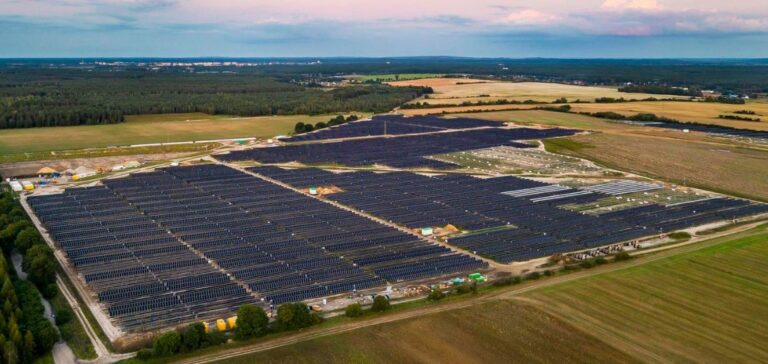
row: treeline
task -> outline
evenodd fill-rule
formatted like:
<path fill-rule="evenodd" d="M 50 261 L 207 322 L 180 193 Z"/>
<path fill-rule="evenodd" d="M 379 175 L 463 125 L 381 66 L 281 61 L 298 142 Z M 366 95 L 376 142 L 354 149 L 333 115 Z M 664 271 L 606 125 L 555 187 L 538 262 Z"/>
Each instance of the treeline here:
<path fill-rule="evenodd" d="M 326 122 L 319 122 L 313 125 L 308 123 L 299 122 L 295 124 L 294 129 L 294 134 L 297 135 L 333 126 L 344 124 L 348 122 L 355 121 L 360 118 L 356 115 L 350 115 L 346 117 L 339 115 Z"/>
<path fill-rule="evenodd" d="M 417 102 L 400 106 L 401 109 L 422 109 L 435 108 L 456 107 L 479 106 L 504 105 L 527 105 L 546 104 L 547 102 L 531 100 L 523 100 L 525 101 L 502 99 L 495 100 L 483 101 L 482 100 L 471 102 L 473 101 L 467 101 L 457 104 L 431 104 L 428 102 Z"/>
<path fill-rule="evenodd" d="M 41 288 L 45 296 L 50 297 L 55 296 L 58 292 L 55 285 L 56 266 L 52 252 L 28 220 L 26 215 L 10 193 L 4 192 L 0 196 L 0 245 L 4 254 L 0 254 L 0 298 L 2 305 L 0 312 L 0 352 L 4 363 L 12 364 L 21 363 L 30 363 L 50 352 L 53 346 L 59 339 L 58 331 L 45 316 L 39 293 L 37 288 Z M 23 255 L 23 268 L 28 274 L 28 281 L 20 280 L 7 258 L 14 249 Z"/>
<path fill-rule="evenodd" d="M 232 338 L 239 341 L 246 340 L 271 334 L 297 330 L 317 324 L 324 321 L 318 314 L 312 313 L 307 305 L 300 302 L 283 304 L 278 307 L 276 316 L 274 321 L 270 322 L 267 314 L 261 307 L 249 304 L 245 304 L 238 308 L 236 324 Z M 228 338 L 227 334 L 212 328 L 206 332 L 205 326 L 201 323 L 194 323 L 180 330 L 176 330 L 165 333 L 155 338 L 152 343 L 152 347 L 140 350 L 137 355 L 137 359 L 146 360 L 156 357 L 167 357 L 179 353 L 191 352 L 206 347 L 219 345 L 227 342 Z"/>
<path fill-rule="evenodd" d="M 430 88 L 416 87 L 394 87 L 379 85 L 342 87 L 329 91 L 313 87 L 305 87 L 262 75 L 246 74 L 214 74 L 158 73 L 139 70 L 119 72 L 89 72 L 71 69 L 44 70 L 40 69 L 0 69 L 0 129 L 57 126 L 106 124 L 123 122 L 126 115 L 191 112 L 226 115 L 249 116 L 306 114 L 313 115 L 336 112 L 353 111 L 385 112 L 409 100 L 430 92 Z"/>
<path fill-rule="evenodd" d="M 756 118 L 746 117 L 735 115 L 722 114 L 718 116 L 718 118 L 723 119 L 734 120 L 741 121 L 758 122 L 762 120 L 760 118 Z"/>
<path fill-rule="evenodd" d="M 660 94 L 686 96 L 697 97 L 701 96 L 701 90 L 695 88 L 676 87 L 665 85 L 648 84 L 650 85 L 629 85 L 623 86 L 618 89 L 619 92 L 634 93 Z"/>

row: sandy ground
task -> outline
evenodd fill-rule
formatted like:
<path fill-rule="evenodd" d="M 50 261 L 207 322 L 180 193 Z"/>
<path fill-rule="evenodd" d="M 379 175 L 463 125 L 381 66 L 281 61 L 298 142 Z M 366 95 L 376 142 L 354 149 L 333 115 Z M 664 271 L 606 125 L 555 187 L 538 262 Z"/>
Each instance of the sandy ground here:
<path fill-rule="evenodd" d="M 195 153 L 168 153 L 164 154 L 147 154 L 105 157 L 93 158 L 83 158 L 56 160 L 47 160 L 23 162 L 12 163 L 0 165 L 0 175 L 4 178 L 23 176 L 33 176 L 41 168 L 47 166 L 55 169 L 61 171 L 68 169 L 74 169 L 81 166 L 96 170 L 98 168 L 106 168 L 111 169 L 112 166 L 130 161 L 138 161 L 142 163 L 153 161 L 179 158 Z"/>

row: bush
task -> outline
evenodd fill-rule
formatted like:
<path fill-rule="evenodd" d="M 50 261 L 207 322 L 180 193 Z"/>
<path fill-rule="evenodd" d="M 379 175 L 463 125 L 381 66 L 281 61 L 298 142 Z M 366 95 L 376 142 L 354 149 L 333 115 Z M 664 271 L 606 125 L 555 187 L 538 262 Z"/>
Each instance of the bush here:
<path fill-rule="evenodd" d="M 363 315 L 364 311 L 362 307 L 359 303 L 354 303 L 347 306 L 345 311 L 345 315 L 352 318 L 359 317 Z"/>
<path fill-rule="evenodd" d="M 388 310 L 392 307 L 389 301 L 386 297 L 382 296 L 376 296 L 374 299 L 371 309 L 374 312 L 383 312 Z"/>
<path fill-rule="evenodd" d="M 153 345 L 153 350 L 156 355 L 161 357 L 165 356 L 169 356 L 174 354 L 178 352 L 181 346 L 181 337 L 178 332 L 172 331 L 163 334 L 159 336 L 154 340 Z"/>
<path fill-rule="evenodd" d="M 617 253 L 614 257 L 614 261 L 623 261 L 630 260 L 632 257 L 629 253 L 625 252 L 619 252 L 621 253 Z"/>
<path fill-rule="evenodd" d="M 528 274 L 525 277 L 526 280 L 536 280 L 540 278 L 541 276 L 542 275 L 538 272 L 532 272 Z"/>
<path fill-rule="evenodd" d="M 602 257 L 597 257 L 594 262 L 597 265 L 602 265 L 608 262 L 607 261 L 604 257 L 600 256 Z"/>
<path fill-rule="evenodd" d="M 444 298 L 445 294 L 439 289 L 432 289 L 427 298 L 428 300 L 433 301 L 438 301 Z"/>
<path fill-rule="evenodd" d="M 466 294 L 471 292 L 472 291 L 472 287 L 468 284 L 463 284 L 455 288 L 455 293 L 458 294 Z"/>
<path fill-rule="evenodd" d="M 499 287 L 512 285 L 521 283 L 522 282 L 522 278 L 518 276 L 513 276 L 515 277 L 509 277 L 502 279 L 497 280 L 492 283 L 494 286 Z"/>
<path fill-rule="evenodd" d="M 580 268 L 581 267 L 587 269 L 591 268 L 595 266 L 594 262 L 591 260 L 584 260 L 579 263 Z"/>
<path fill-rule="evenodd" d="M 153 355 L 153 351 L 150 349 L 146 349 L 146 348 L 138 351 L 136 357 L 137 359 L 146 361 L 147 360 L 151 359 Z"/>
<path fill-rule="evenodd" d="M 202 346 L 206 335 L 205 330 L 205 326 L 201 323 L 194 323 L 187 326 L 181 335 L 181 350 L 187 352 L 194 351 Z"/>
<path fill-rule="evenodd" d="M 680 232 L 675 232 L 668 234 L 668 237 L 677 240 L 690 239 L 691 237 L 692 236 L 688 233 L 683 231 L 678 231 Z"/>
<path fill-rule="evenodd" d="M 42 290 L 42 294 L 45 298 L 50 300 L 51 299 L 55 298 L 58 294 L 59 291 L 57 285 L 54 283 L 53 283 L 46 285 Z"/>
<path fill-rule="evenodd" d="M 267 315 L 263 309 L 254 305 L 248 304 L 244 304 L 237 310 L 237 322 L 235 332 L 235 338 L 238 340 L 242 340 L 254 337 L 266 335 L 268 328 L 269 320 Z"/>
<path fill-rule="evenodd" d="M 227 340 L 225 333 L 217 330 L 211 330 L 206 336 L 206 340 L 207 344 L 211 346 L 220 345 L 226 342 Z"/>
<path fill-rule="evenodd" d="M 57 326 L 61 326 L 66 324 L 70 322 L 72 318 L 72 313 L 70 310 L 61 308 L 63 309 L 61 309 L 56 310 L 55 316 L 56 314 L 55 321 Z"/>
<path fill-rule="evenodd" d="M 295 303 L 287 303 L 278 307 L 277 314 L 277 318 L 274 324 L 276 329 L 282 331 L 299 329 L 313 325 L 316 321 L 310 311 L 306 304 L 299 302 Z"/>

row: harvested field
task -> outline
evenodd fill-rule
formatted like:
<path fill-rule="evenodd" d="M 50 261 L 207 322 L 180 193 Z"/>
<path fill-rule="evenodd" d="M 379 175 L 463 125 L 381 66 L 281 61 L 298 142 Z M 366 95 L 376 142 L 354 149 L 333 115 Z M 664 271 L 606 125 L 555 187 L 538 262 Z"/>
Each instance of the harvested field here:
<path fill-rule="evenodd" d="M 235 118 L 224 116 L 214 116 L 198 113 L 190 114 L 173 114 L 129 116 L 126 122 L 118 124 L 83 126 L 51 127 L 0 130 L 0 154 L 14 154 L 97 148 L 138 144 L 250 137 L 259 137 L 266 138 L 281 134 L 285 134 L 292 130 L 296 122 L 313 122 L 326 121 L 332 116 L 309 116 L 305 115 Z"/>
<path fill-rule="evenodd" d="M 526 305 L 509 301 L 494 301 L 474 307 L 470 310 L 455 310 L 431 315 L 408 321 L 402 321 L 360 329 L 353 332 L 325 337 L 234 359 L 227 359 L 228 364 L 260 362 L 275 363 L 468 363 L 527 362 L 635 362 L 632 358 L 593 338 L 585 332 L 566 324 L 550 315 Z"/>
<path fill-rule="evenodd" d="M 551 102 L 560 98 L 567 98 L 570 102 L 579 99 L 583 101 L 592 101 L 597 98 L 606 97 L 632 99 L 643 99 L 651 97 L 662 98 L 679 98 L 684 99 L 688 97 L 668 95 L 655 95 L 640 93 L 629 93 L 619 92 L 616 87 L 602 87 L 569 85 L 556 83 L 528 82 L 508 82 L 462 79 L 447 79 L 453 82 L 447 82 L 442 79 L 434 82 L 431 78 L 411 81 L 389 83 L 398 86 L 428 86 L 433 88 L 435 93 L 416 101 L 427 102 L 434 104 L 440 104 L 455 105 L 463 102 L 492 101 L 500 99 L 517 100 L 521 101 L 528 100 Z"/>
<path fill-rule="evenodd" d="M 614 131 L 639 130 L 643 129 L 650 130 L 650 128 L 645 128 L 612 122 L 601 119 L 583 115 L 556 112 L 541 110 L 521 110 L 517 111 L 503 111 L 457 114 L 453 114 L 446 117 L 467 117 L 486 120 L 493 120 L 507 122 L 524 125 L 540 125 L 555 126 L 605 132 Z"/>
<path fill-rule="evenodd" d="M 768 130 L 768 102 L 749 102 L 744 105 L 703 102 L 670 102 L 659 101 L 655 102 L 637 102 L 602 104 L 571 104 L 573 112 L 590 112 L 609 111 L 629 116 L 640 113 L 651 113 L 685 122 L 694 122 L 732 127 L 736 128 L 758 130 Z M 723 119 L 719 118 L 720 115 L 727 115 L 762 119 L 760 122 Z M 733 113 L 742 110 L 754 111 L 755 115 L 742 115 Z"/>
<path fill-rule="evenodd" d="M 598 133 L 594 134 L 548 140 L 543 141 L 549 151 L 575 156 L 591 160 L 608 167 L 654 177 L 662 180 L 724 193 L 768 201 L 768 151 L 738 147 L 726 144 L 718 144 L 689 140 L 673 140 L 642 135 Z"/>
<path fill-rule="evenodd" d="M 526 301 L 538 302 L 538 307 L 582 330 L 587 331 L 606 343 L 644 362 L 755 363 L 768 361 L 768 333 L 764 326 L 768 316 L 768 224 L 749 231 L 720 238 L 723 243 L 699 250 L 635 267 L 581 279 L 571 282 L 533 291 L 525 295 Z"/>
<path fill-rule="evenodd" d="M 450 106 L 435 108 L 409 109 L 398 109 L 397 113 L 409 116 L 424 115 L 428 115 L 446 113 L 466 113 L 482 111 L 484 112 L 508 110 L 532 110 L 543 105 L 529 104 L 528 105 L 522 104 L 509 104 L 507 105 L 494 105 L 472 106 Z"/>

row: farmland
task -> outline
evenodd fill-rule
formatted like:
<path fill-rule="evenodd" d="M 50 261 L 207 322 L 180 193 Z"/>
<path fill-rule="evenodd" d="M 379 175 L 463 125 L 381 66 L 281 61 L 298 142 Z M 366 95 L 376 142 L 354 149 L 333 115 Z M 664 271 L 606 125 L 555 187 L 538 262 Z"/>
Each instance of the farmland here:
<path fill-rule="evenodd" d="M 653 177 L 682 185 L 707 189 L 755 199 L 768 200 L 768 171 L 765 167 L 768 163 L 768 152 L 763 150 L 743 148 L 722 144 L 678 140 L 674 142 L 665 139 L 638 135 L 619 135 L 603 133 L 601 134 L 582 135 L 571 138 L 545 141 L 548 150 L 564 154 L 588 159 L 609 167 Z"/>
<path fill-rule="evenodd" d="M 764 304 L 768 298 L 768 226 L 764 226 L 729 237 L 718 238 L 721 244 L 631 268 L 574 281 L 566 285 L 560 285 L 533 291 L 525 297 L 538 303 L 540 308 L 583 330 L 587 330 L 601 340 L 644 362 L 765 362 L 768 358 L 765 344 L 768 340 L 768 334 L 763 325 L 768 319 L 768 306 Z"/>
<path fill-rule="evenodd" d="M 597 98 L 606 97 L 632 99 L 643 99 L 651 97 L 662 98 L 686 98 L 678 96 L 620 92 L 614 87 L 579 86 L 555 83 L 527 82 L 502 82 L 467 79 L 449 79 L 449 82 L 422 79 L 413 81 L 393 82 L 389 84 L 399 86 L 431 86 L 435 93 L 417 101 L 435 104 L 457 105 L 464 102 L 491 101 L 503 99 L 523 101 L 530 100 L 545 102 L 551 102 L 560 98 L 565 98 L 571 101 L 577 100 L 592 101 Z"/>
<path fill-rule="evenodd" d="M 326 115 L 316 116 L 298 115 L 292 116 L 240 117 L 213 116 L 200 113 L 174 114 L 128 116 L 126 122 L 118 124 L 0 130 L 0 154 L 11 154 L 44 152 L 137 144 L 158 143 L 248 137 L 268 138 L 291 131 L 296 122 L 313 122 L 326 121 L 332 116 Z"/>
<path fill-rule="evenodd" d="M 377 363 L 394 362 L 487 363 L 504 361 L 513 358 L 520 362 L 550 362 L 561 360 L 572 362 L 635 362 L 632 358 L 598 341 L 581 331 L 548 314 L 519 303 L 508 301 L 495 301 L 475 306 L 470 309 L 456 310 L 429 315 L 414 319 L 360 329 L 349 333 L 325 337 L 227 361 L 234 364 L 259 362 L 276 363 Z"/>
<path fill-rule="evenodd" d="M 743 105 L 706 102 L 673 102 L 658 101 L 654 102 L 639 102 L 600 104 L 596 103 L 588 104 L 572 104 L 572 111 L 579 112 L 592 112 L 609 111 L 619 113 L 623 115 L 632 115 L 640 113 L 651 113 L 685 122 L 694 122 L 719 125 L 737 128 L 759 130 L 768 130 L 768 102 L 749 102 Z M 738 116 L 735 111 L 748 110 L 756 113 L 752 115 L 745 115 L 751 118 L 758 118 L 762 121 L 743 121 L 718 118 L 722 115 Z"/>
<path fill-rule="evenodd" d="M 443 75 L 431 73 L 404 73 L 402 74 L 388 74 L 366 75 L 351 75 L 345 76 L 345 78 L 361 82 L 370 81 L 374 81 L 387 82 L 391 81 L 408 80 L 413 80 L 431 78 L 440 77 Z"/>

